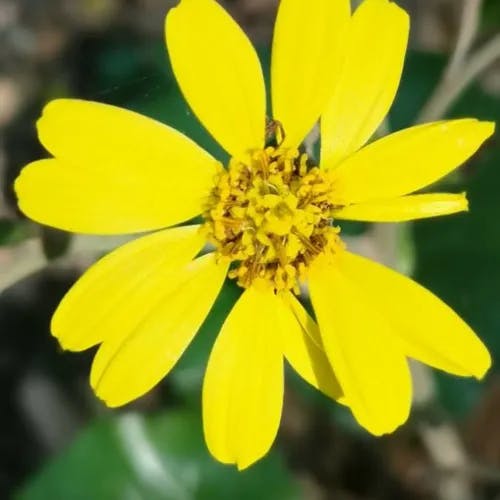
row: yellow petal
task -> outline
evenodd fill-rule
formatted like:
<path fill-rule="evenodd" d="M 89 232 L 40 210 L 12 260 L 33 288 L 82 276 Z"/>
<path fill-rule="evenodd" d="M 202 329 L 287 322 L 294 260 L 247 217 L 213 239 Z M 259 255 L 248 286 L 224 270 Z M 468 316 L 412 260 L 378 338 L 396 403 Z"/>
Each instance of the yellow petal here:
<path fill-rule="evenodd" d="M 174 74 L 186 99 L 196 115 L 216 140 L 233 156 L 240 155 L 250 148 L 261 148 L 264 143 L 266 102 L 264 80 L 258 56 L 247 37 L 231 17 L 213 0 L 182 0 L 177 6 L 169 11 L 166 22 L 166 39 Z"/>
<path fill-rule="evenodd" d="M 38 123 L 38 131 L 41 142 L 57 158 L 34 162 L 23 169 L 15 184 L 21 210 L 29 217 L 44 224 L 75 232 L 108 234 L 127 233 L 157 229 L 187 220 L 200 213 L 217 171 L 217 163 L 211 156 L 182 134 L 160 123 L 132 112 L 108 105 L 78 100 L 55 100 L 48 105 Z"/>
<path fill-rule="evenodd" d="M 330 100 L 321 118 L 321 165 L 325 168 L 331 168 L 344 158 L 364 145 L 377 129 L 388 112 L 396 94 L 399 84 L 403 67 L 409 32 L 409 18 L 405 11 L 387 0 L 365 0 L 354 14 L 344 41 L 346 46 L 344 64 L 340 72 Z"/>
<path fill-rule="evenodd" d="M 408 366 L 400 340 L 391 330 L 387 322 L 361 288 L 344 273 L 342 267 L 343 254 L 338 254 L 333 263 L 323 256 L 318 257 L 311 267 L 309 277 L 311 296 L 325 350 L 353 414 L 359 423 L 376 436 L 391 432 L 407 420 L 411 402 L 411 382 Z"/>
<path fill-rule="evenodd" d="M 307 2 L 303 0 L 281 0 L 275 27 L 272 51 L 272 65 L 271 69 L 273 117 L 281 123 L 285 132 L 284 146 L 297 147 L 311 129 L 323 110 L 331 93 L 334 80 L 338 75 L 342 52 L 342 37 L 350 15 L 350 5 L 348 0 L 315 0 Z"/>
<path fill-rule="evenodd" d="M 333 399 L 337 400 L 343 398 L 342 391 L 324 351 L 319 331 L 317 325 L 297 299 L 290 292 L 284 299 L 286 303 L 281 320 L 283 322 L 282 331 L 287 333 L 283 336 L 283 345 L 285 357 L 297 373 L 305 380 L 314 387 Z"/>
<path fill-rule="evenodd" d="M 270 289 L 265 290 L 250 288 L 243 293 L 226 320 L 210 355 L 203 386 L 203 415 L 205 438 L 209 449 L 213 456 L 223 463 L 236 464 L 239 470 L 246 468 L 267 453 L 271 446 L 278 430 L 281 415 L 283 395 L 283 358 L 281 342 L 281 330 L 277 312 L 283 305 Z"/>
<path fill-rule="evenodd" d="M 476 152 L 483 142 L 494 133 L 495 123 L 477 121 L 473 119 L 460 119 L 419 125 L 390 135 L 371 144 L 348 158 L 332 171 L 332 175 L 336 181 L 336 200 L 340 205 L 393 198 L 416 191 L 438 180 L 463 163 Z"/>
<path fill-rule="evenodd" d="M 383 316 L 393 324 L 393 329 L 401 339 L 406 355 L 455 375 L 482 378 L 492 363 L 486 348 L 466 323 L 448 306 L 429 291 L 410 279 L 381 265 L 350 253 L 346 252 L 342 260 L 342 271 L 366 293 Z"/>
<path fill-rule="evenodd" d="M 334 211 L 333 216 L 338 219 L 379 222 L 400 222 L 452 214 L 459 212 L 468 210 L 468 203 L 465 193 L 459 194 L 436 193 L 432 194 L 411 195 L 386 200 L 376 201 L 359 204 L 350 205 Z"/>
<path fill-rule="evenodd" d="M 97 395 L 112 407 L 123 405 L 146 393 L 166 375 L 184 352 L 206 317 L 222 286 L 227 272 L 227 265 L 217 264 L 213 254 L 208 254 L 193 261 L 183 268 L 173 272 L 157 270 L 159 277 L 152 278 L 151 282 L 129 294 L 120 316 L 115 317 L 116 324 L 108 334 L 96 355 L 91 369 L 91 384 Z"/>
<path fill-rule="evenodd" d="M 108 338 L 114 329 L 125 333 L 131 320 L 129 313 L 129 298 L 139 290 L 143 290 L 144 300 L 148 300 L 147 294 L 153 289 L 159 293 L 164 290 L 164 275 L 187 265 L 203 246 L 204 240 L 199 231 L 199 226 L 187 226 L 160 231 L 137 239 L 124 245 L 107 255 L 91 266 L 63 298 L 52 319 L 51 330 L 63 348 L 75 351 L 84 350 Z"/>

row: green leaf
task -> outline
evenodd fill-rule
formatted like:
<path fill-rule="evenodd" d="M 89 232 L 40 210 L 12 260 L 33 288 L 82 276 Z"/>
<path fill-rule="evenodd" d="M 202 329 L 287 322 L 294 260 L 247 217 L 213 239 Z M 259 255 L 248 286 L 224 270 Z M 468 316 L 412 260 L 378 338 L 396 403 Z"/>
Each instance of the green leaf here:
<path fill-rule="evenodd" d="M 274 499 L 283 498 L 292 500 L 300 497 L 298 487 L 287 471 L 276 453 L 271 453 L 256 465 L 243 472 L 238 472 L 235 468 L 217 463 L 209 454 L 204 444 L 199 417 L 195 414 L 179 410 L 146 417 L 130 414 L 105 419 L 92 425 L 79 436 L 69 449 L 46 466 L 15 496 L 19 500 L 102 500 L 122 500 L 126 499 L 149 500 L 234 500 Z"/>

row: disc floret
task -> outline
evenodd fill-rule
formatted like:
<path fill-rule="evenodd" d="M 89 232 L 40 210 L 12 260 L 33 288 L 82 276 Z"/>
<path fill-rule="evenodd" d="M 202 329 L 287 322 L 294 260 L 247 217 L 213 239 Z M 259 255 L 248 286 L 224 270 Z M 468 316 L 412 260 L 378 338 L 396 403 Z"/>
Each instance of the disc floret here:
<path fill-rule="evenodd" d="M 340 246 L 339 229 L 333 225 L 331 196 L 333 185 L 327 174 L 316 166 L 310 166 L 307 155 L 291 150 L 283 151 L 273 146 L 262 150 L 257 150 L 242 159 L 232 158 L 227 169 L 219 174 L 204 213 L 205 220 L 204 229 L 209 239 L 215 246 L 219 257 L 230 259 L 234 264 L 229 276 L 236 279 L 240 286 L 249 287 L 256 279 L 265 280 L 277 291 L 292 289 L 298 291 L 299 282 L 304 279 L 310 262 L 321 252 L 335 253 Z"/>

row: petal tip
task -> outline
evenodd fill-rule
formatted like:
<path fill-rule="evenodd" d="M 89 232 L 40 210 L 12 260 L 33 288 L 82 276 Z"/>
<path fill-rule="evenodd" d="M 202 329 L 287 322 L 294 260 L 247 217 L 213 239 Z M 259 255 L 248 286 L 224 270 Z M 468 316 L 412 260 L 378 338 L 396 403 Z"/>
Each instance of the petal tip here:
<path fill-rule="evenodd" d="M 489 352 L 485 346 L 482 354 L 482 358 L 480 362 L 478 362 L 473 372 L 473 376 L 478 380 L 482 380 L 487 374 L 492 365 L 492 361 L 491 356 Z"/>
<path fill-rule="evenodd" d="M 410 16 L 406 10 L 396 2 L 394 1 L 389 1 L 389 6 L 393 11 L 393 12 L 398 14 L 405 23 L 410 24 Z"/>
<path fill-rule="evenodd" d="M 400 427 L 406 423 L 409 417 L 409 412 L 402 418 L 389 422 L 381 422 L 383 421 L 375 422 L 372 421 L 368 422 L 362 422 L 358 421 L 361 426 L 372 435 L 376 437 L 380 437 L 385 435 L 389 435 L 393 433 Z"/>
<path fill-rule="evenodd" d="M 117 408 L 123 406 L 131 401 L 131 399 L 125 399 L 112 394 L 113 391 L 106 390 L 104 387 L 103 389 L 102 378 L 96 378 L 91 370 L 90 379 L 90 386 L 95 395 L 106 407 L 111 408 Z"/>
<path fill-rule="evenodd" d="M 24 171 L 26 167 L 23 167 L 19 174 L 14 181 L 13 186 L 14 191 L 16 195 L 19 204 L 20 201 L 22 189 L 22 184 L 23 180 L 22 178 L 24 174 Z"/>
<path fill-rule="evenodd" d="M 467 212 L 471 211 L 470 210 L 469 201 L 467 197 L 467 193 L 465 191 L 459 194 L 460 198 L 460 203 L 462 211 Z"/>
<path fill-rule="evenodd" d="M 409 25 L 410 21 L 410 17 L 407 11 L 395 1 L 391 0 L 365 0 L 358 8 L 365 6 L 364 8 L 368 8 L 372 6 L 380 12 L 380 9 L 386 9 L 386 13 L 389 14 L 389 13 L 398 16 L 400 16 L 400 20 L 408 24 Z"/>
<path fill-rule="evenodd" d="M 92 389 L 97 398 L 108 408 L 113 409 L 123 406 L 128 403 L 127 402 L 123 402 L 116 400 L 111 399 L 113 398 L 107 397 L 103 397 L 105 396 L 99 394 L 98 390 L 96 388 L 92 387 Z"/>
<path fill-rule="evenodd" d="M 408 421 L 410 414 L 412 397 L 410 392 L 410 396 L 406 398 L 404 404 L 396 404 L 402 402 L 398 400 L 391 410 L 390 403 L 384 408 L 383 412 L 378 411 L 368 413 L 364 411 L 360 413 L 359 408 L 351 408 L 354 416 L 360 425 L 364 428 L 371 434 L 378 437 L 381 436 L 391 434 Z"/>
<path fill-rule="evenodd" d="M 14 191 L 19 201 L 23 194 L 29 186 L 31 176 L 36 172 L 38 172 L 37 168 L 45 163 L 50 160 L 40 160 L 32 162 L 23 166 L 13 183 Z"/>
<path fill-rule="evenodd" d="M 490 121 L 483 121 L 475 119 L 470 119 L 470 123 L 474 130 L 475 129 L 478 135 L 481 139 L 483 143 L 485 141 L 489 138 L 495 133 L 496 127 L 496 122 Z"/>
<path fill-rule="evenodd" d="M 56 326 L 55 328 L 52 321 L 50 328 L 50 332 L 52 337 L 57 340 L 57 341 L 59 345 L 63 351 L 67 351 L 71 350 L 71 348 L 61 334 L 61 333 Z"/>
<path fill-rule="evenodd" d="M 63 102 L 67 100 L 68 99 L 64 99 L 60 98 L 62 99 L 54 99 L 46 103 L 43 108 L 39 119 L 40 120 L 50 113 L 56 108 L 62 104 Z"/>
<path fill-rule="evenodd" d="M 496 122 L 489 121 L 480 122 L 484 125 L 485 131 L 488 135 L 486 136 L 489 137 L 495 133 L 496 127 Z"/>
<path fill-rule="evenodd" d="M 235 464 L 239 473 L 247 469 L 255 463 L 264 457 L 269 451 L 269 447 L 266 451 L 258 453 L 246 453 L 241 455 L 235 459 Z"/>
<path fill-rule="evenodd" d="M 254 460 L 250 461 L 246 460 L 248 461 L 237 461 L 236 465 L 238 472 L 242 472 L 247 469 L 255 462 Z"/>
<path fill-rule="evenodd" d="M 78 352 L 82 350 L 75 344 L 71 342 L 67 335 L 63 334 L 62 328 L 54 323 L 54 319 L 52 319 L 50 326 L 50 331 L 52 338 L 56 339 L 62 351 Z"/>
<path fill-rule="evenodd" d="M 53 332 L 51 332 L 51 336 L 55 339 L 56 339 L 59 346 L 62 351 L 65 352 L 65 351 L 72 352 L 79 351 L 73 347 L 70 343 L 68 343 L 66 339 L 63 339 L 58 335 Z"/>
<path fill-rule="evenodd" d="M 64 98 L 57 98 L 51 100 L 45 104 L 43 108 L 40 116 L 37 122 L 37 127 L 40 122 L 45 119 L 50 115 L 57 111 L 62 107 L 81 101 L 80 99 Z"/>

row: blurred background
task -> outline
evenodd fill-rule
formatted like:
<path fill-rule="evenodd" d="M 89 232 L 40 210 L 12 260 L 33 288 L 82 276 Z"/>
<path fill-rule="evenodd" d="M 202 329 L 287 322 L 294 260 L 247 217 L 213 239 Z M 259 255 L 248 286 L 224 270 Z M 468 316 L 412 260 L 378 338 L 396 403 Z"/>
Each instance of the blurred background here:
<path fill-rule="evenodd" d="M 241 292 L 229 282 L 196 339 L 172 374 L 147 396 L 119 411 L 109 411 L 93 396 L 87 384 L 92 353 L 63 353 L 49 332 L 50 315 L 65 292 L 91 262 L 127 239 L 72 235 L 37 225 L 23 218 L 17 209 L 11 183 L 25 164 L 46 155 L 37 140 L 34 125 L 44 103 L 55 97 L 79 97 L 118 105 L 144 113 L 180 129 L 215 154 L 222 154 L 185 105 L 173 78 L 163 40 L 163 17 L 174 0 L 0 0 L 0 184 L 3 197 L 0 215 L 0 497 L 27 500 L 89 499 L 102 500 L 279 499 L 343 500 L 412 499 L 465 500 L 500 499 L 500 145 L 497 134 L 469 163 L 439 186 L 452 192 L 469 191 L 471 213 L 403 225 L 344 224 L 343 229 L 351 249 L 371 256 L 413 276 L 449 303 L 470 323 L 490 349 L 496 361 L 485 382 L 454 378 L 414 364 L 415 398 L 411 420 L 393 435 L 375 439 L 359 428 L 345 409 L 325 398 L 288 372 L 282 428 L 271 454 L 243 474 L 214 462 L 203 444 L 200 416 L 200 387 L 209 349 L 225 316 Z M 500 0 L 398 0 L 412 15 L 411 45 L 398 98 L 385 127 L 385 132 L 432 119 L 469 116 L 500 122 Z M 272 29 L 278 0 L 229 0 L 223 3 L 254 41 L 268 73 Z"/>

